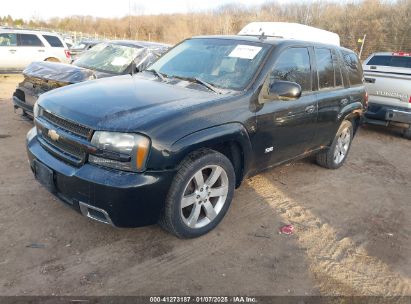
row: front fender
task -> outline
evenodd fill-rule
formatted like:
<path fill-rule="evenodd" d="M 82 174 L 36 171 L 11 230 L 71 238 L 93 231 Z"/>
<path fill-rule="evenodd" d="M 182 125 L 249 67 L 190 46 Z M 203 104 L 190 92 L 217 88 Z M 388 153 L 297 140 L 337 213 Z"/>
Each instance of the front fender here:
<path fill-rule="evenodd" d="M 163 150 L 161 159 L 153 160 L 153 163 L 149 166 L 164 169 L 169 169 L 176 168 L 187 155 L 196 150 L 203 148 L 211 148 L 214 146 L 230 142 L 234 142 L 238 144 L 242 151 L 244 168 L 242 172 L 247 172 L 248 165 L 251 157 L 252 148 L 248 133 L 244 126 L 240 123 L 229 123 L 200 130 L 183 137 L 174 142 L 169 149 Z"/>

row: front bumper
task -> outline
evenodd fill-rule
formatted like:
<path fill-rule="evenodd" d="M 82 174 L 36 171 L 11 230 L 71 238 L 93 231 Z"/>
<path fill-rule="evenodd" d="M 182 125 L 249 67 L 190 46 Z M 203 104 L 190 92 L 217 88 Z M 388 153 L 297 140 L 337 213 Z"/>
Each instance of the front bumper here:
<path fill-rule="evenodd" d="M 365 114 L 365 122 L 368 123 L 381 125 L 398 124 L 411 125 L 411 109 L 407 108 L 388 106 L 383 105 L 379 104 L 369 103 L 367 111 Z"/>
<path fill-rule="evenodd" d="M 33 105 L 27 103 L 23 101 L 19 98 L 15 96 L 13 96 L 13 101 L 14 107 L 15 109 L 20 108 L 32 116 L 33 116 Z"/>
<path fill-rule="evenodd" d="M 27 141 L 27 149 L 30 166 L 37 179 L 41 179 L 36 175 L 36 164 L 40 162 L 41 166 L 52 172 L 52 187 L 47 187 L 50 191 L 68 205 L 87 217 L 119 227 L 135 227 L 153 224 L 157 222 L 165 201 L 167 193 L 175 173 L 173 170 L 167 171 L 155 171 L 140 173 L 125 172 L 107 169 L 86 163 L 80 167 L 73 167 L 54 157 L 41 147 L 37 137 L 34 127 L 28 134 Z"/>

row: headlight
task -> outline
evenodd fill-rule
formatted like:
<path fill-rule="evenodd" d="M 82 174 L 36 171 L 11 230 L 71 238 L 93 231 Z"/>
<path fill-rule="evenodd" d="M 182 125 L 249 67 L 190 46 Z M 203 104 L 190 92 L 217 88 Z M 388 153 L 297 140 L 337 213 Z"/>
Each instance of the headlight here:
<path fill-rule="evenodd" d="M 34 118 L 38 117 L 40 113 L 40 109 L 37 102 L 35 102 L 33 109 L 33 114 Z"/>
<path fill-rule="evenodd" d="M 142 135 L 128 133 L 108 132 L 96 131 L 93 136 L 91 142 L 98 150 L 94 153 L 89 155 L 89 162 L 103 166 L 126 171 L 140 172 L 145 170 L 146 161 L 148 156 L 150 145 L 150 139 Z"/>

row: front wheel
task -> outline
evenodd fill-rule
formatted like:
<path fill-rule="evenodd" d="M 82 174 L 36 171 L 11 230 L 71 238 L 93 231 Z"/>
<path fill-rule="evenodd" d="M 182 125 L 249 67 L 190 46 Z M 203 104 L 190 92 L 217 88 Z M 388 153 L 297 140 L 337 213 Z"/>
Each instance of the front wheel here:
<path fill-rule="evenodd" d="M 329 149 L 319 152 L 316 156 L 316 160 L 319 165 L 326 168 L 331 169 L 336 169 L 342 166 L 346 159 L 350 149 L 353 137 L 353 126 L 351 122 L 345 119 L 341 124 L 331 145 Z"/>
<path fill-rule="evenodd" d="M 196 152 L 190 155 L 181 165 L 173 181 L 168 194 L 164 210 L 159 223 L 163 228 L 181 238 L 191 238 L 200 236 L 215 228 L 222 219 L 227 211 L 229 207 L 233 197 L 235 182 L 235 176 L 234 169 L 229 159 L 221 153 L 209 149 Z"/>
<path fill-rule="evenodd" d="M 403 137 L 407 139 L 410 139 L 411 141 L 411 125 L 410 127 L 404 130 Z"/>

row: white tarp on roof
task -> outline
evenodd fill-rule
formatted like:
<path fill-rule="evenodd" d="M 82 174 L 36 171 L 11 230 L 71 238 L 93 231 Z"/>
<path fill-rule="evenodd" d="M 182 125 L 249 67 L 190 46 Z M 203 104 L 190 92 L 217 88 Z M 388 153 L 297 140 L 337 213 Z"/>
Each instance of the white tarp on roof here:
<path fill-rule="evenodd" d="M 254 36 L 261 35 L 263 32 L 265 36 L 272 37 L 277 37 L 287 39 L 294 39 L 298 40 L 318 42 L 327 44 L 331 44 L 335 45 L 340 46 L 340 38 L 338 34 L 317 28 L 296 23 L 274 22 L 252 22 L 245 26 L 237 35 L 250 35 Z"/>

